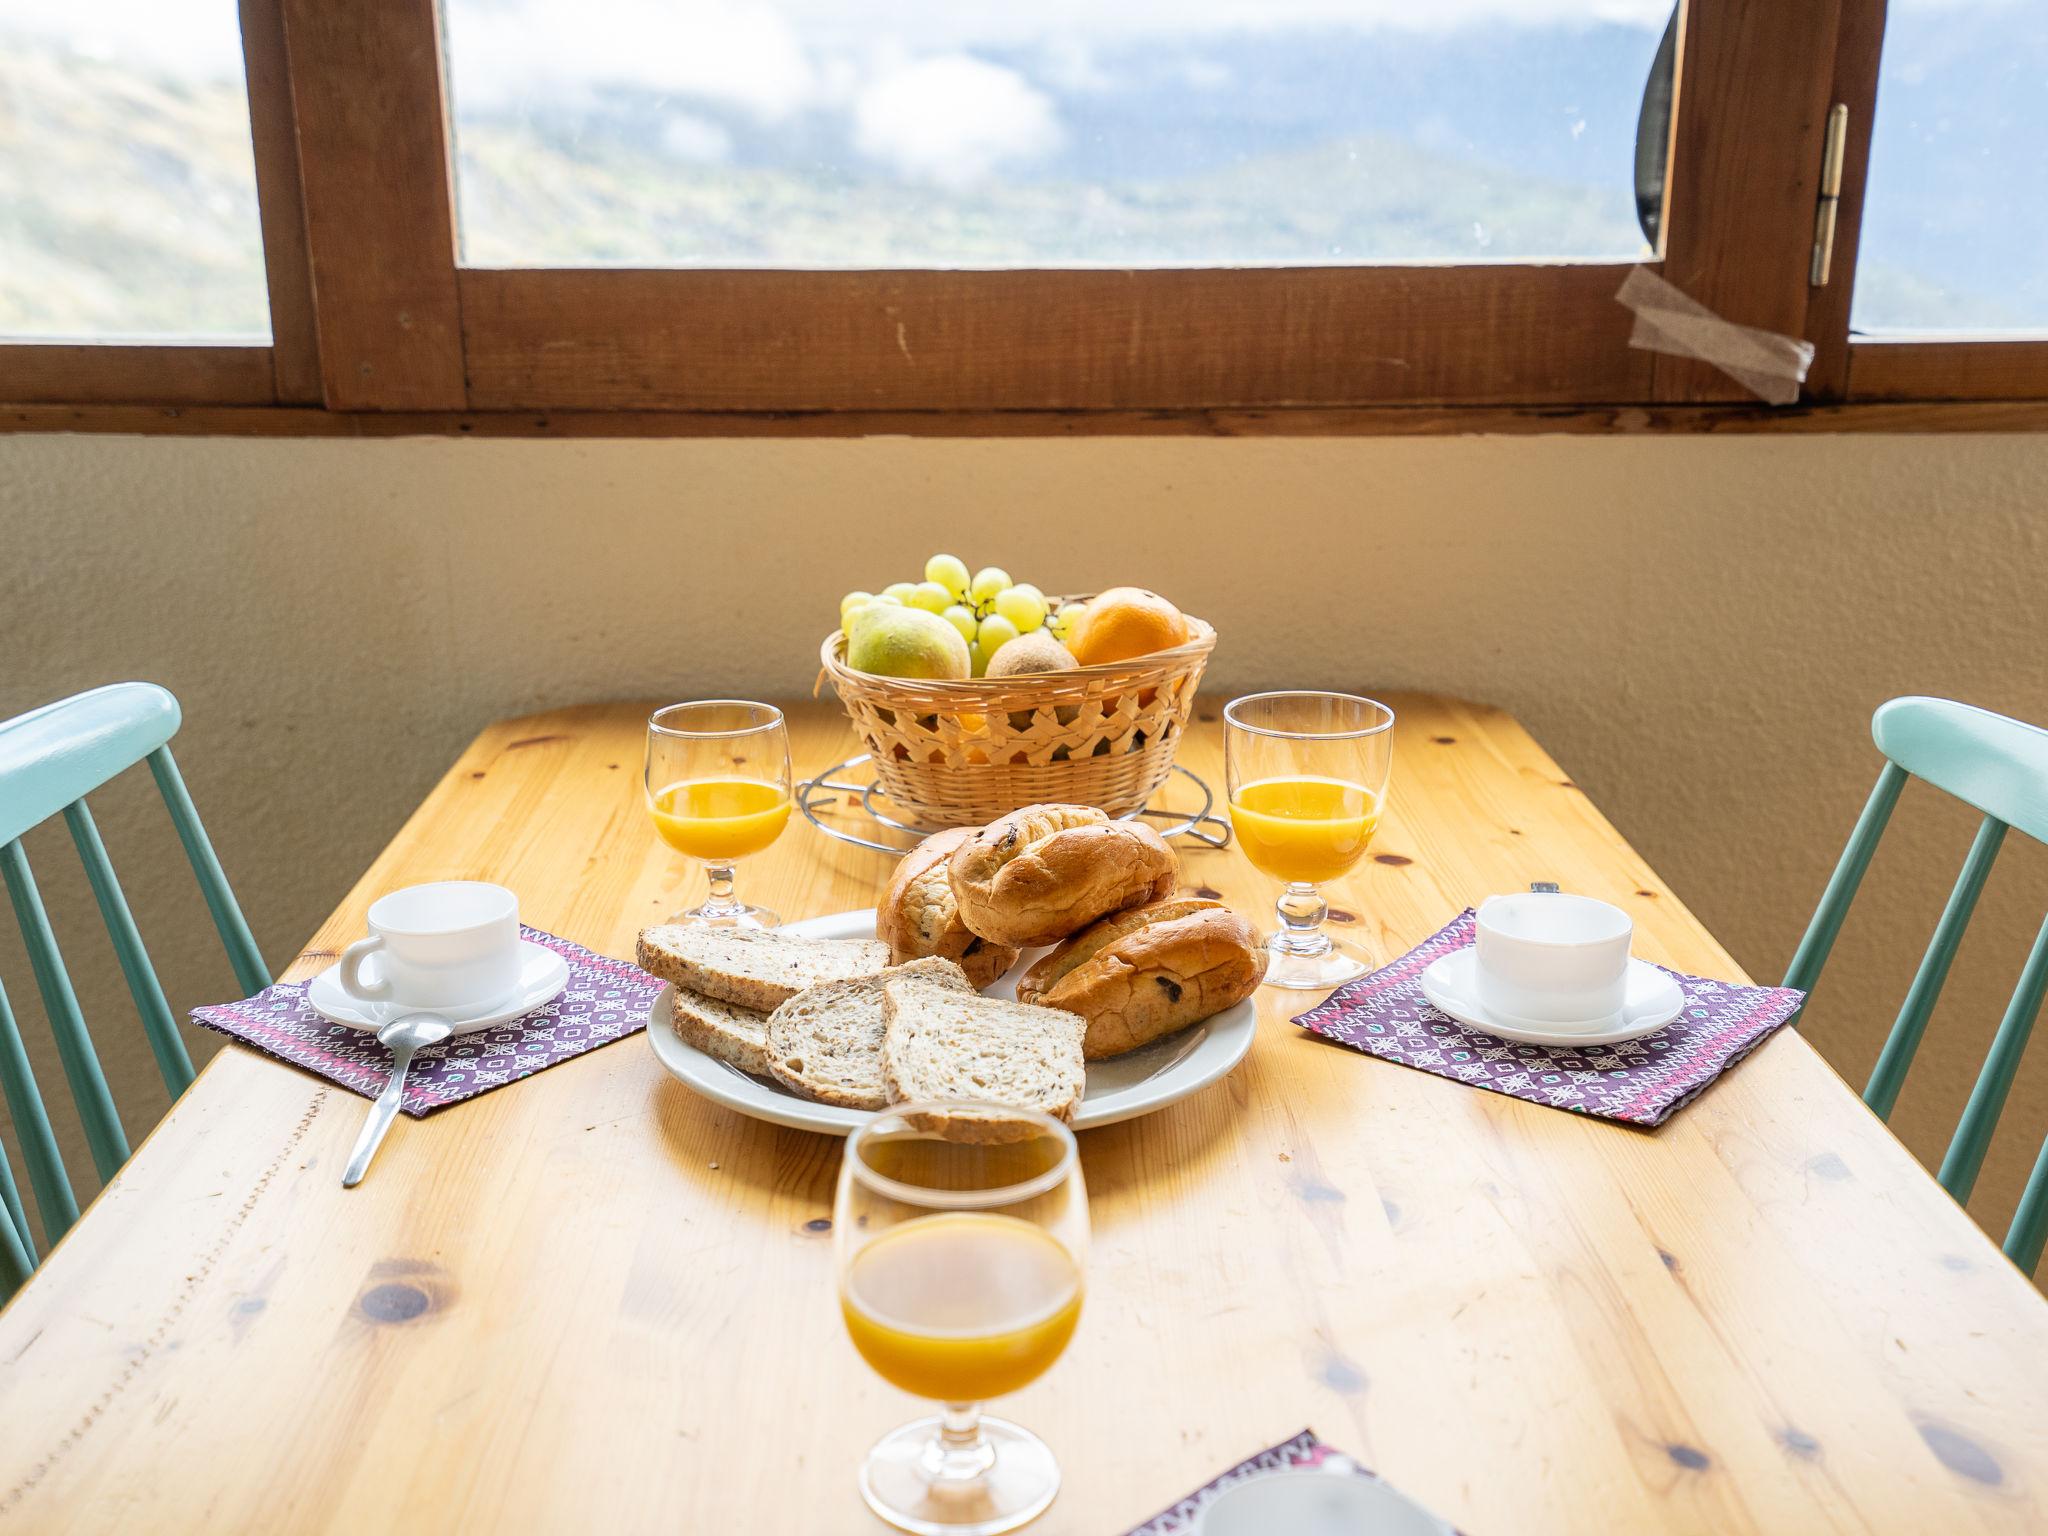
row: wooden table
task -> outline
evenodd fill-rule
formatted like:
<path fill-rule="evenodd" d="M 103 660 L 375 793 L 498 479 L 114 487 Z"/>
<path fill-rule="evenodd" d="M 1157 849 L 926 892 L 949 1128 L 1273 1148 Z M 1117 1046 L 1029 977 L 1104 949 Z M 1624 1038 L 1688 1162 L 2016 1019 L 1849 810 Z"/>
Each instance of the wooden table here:
<path fill-rule="evenodd" d="M 1096 1232 L 1086 1313 L 1066 1359 L 1003 1409 L 1043 1432 L 1063 1459 L 1066 1487 L 1036 1531 L 1119 1531 L 1246 1454 L 1308 1424 L 1477 1536 L 1616 1531 L 2039 1531 L 2048 1521 L 2048 1306 L 1794 1032 L 1784 1032 L 1657 1134 L 1536 1108 L 1317 1042 L 1286 1022 L 1301 1001 L 1264 994 L 1257 1047 L 1233 1076 L 1176 1108 L 1082 1138 Z M 880 1383 L 850 1349 L 833 1305 L 829 1220 L 838 1142 L 748 1121 L 691 1095 L 634 1038 L 394 1132 L 362 1188 L 338 1187 L 364 1101 L 236 1047 L 218 1057 L 0 1322 L 0 1530 L 634 1530 L 815 1533 L 876 1529 L 852 1483 L 864 1447 L 922 1406 Z M 497 724 L 477 739 L 289 971 L 307 977 L 359 932 L 369 897 L 414 880 L 468 876 L 515 886 L 530 920 L 615 955 L 702 883 L 651 837 L 637 793 L 643 708 L 601 705 Z M 1513 719 L 1460 702 L 1403 697 L 1391 808 L 1372 862 L 1330 893 L 1364 948 L 1389 958 L 1486 893 L 1545 877 L 1625 904 L 1647 957 L 1732 978 L 1736 966 Z M 798 826 L 743 872 L 743 893 L 799 917 L 871 904 L 887 862 Z M 1264 919 L 1274 890 L 1235 854 L 1184 846 L 1185 874 Z M 852 751 L 844 722 L 827 706 L 792 711 L 799 774 Z M 1207 703 L 1182 761 L 1220 784 L 1220 733 Z"/>

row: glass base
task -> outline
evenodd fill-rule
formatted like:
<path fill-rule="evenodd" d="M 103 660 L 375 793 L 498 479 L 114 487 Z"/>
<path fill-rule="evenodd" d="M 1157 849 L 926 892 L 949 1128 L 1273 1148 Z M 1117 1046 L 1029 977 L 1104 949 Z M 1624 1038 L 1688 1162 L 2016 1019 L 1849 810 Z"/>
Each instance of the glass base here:
<path fill-rule="evenodd" d="M 699 906 L 674 912 L 667 919 L 668 924 L 692 927 L 731 929 L 769 930 L 782 926 L 779 915 L 768 909 L 735 902 L 718 904 L 708 902 Z"/>
<path fill-rule="evenodd" d="M 1311 947 L 1304 947 L 1300 937 L 1283 929 L 1267 940 L 1268 967 L 1263 985 L 1295 990 L 1330 990 L 1370 971 L 1370 964 L 1350 948 L 1319 932 L 1315 936 L 1320 942 Z"/>
<path fill-rule="evenodd" d="M 939 1437 L 943 1419 L 935 1415 L 904 1425 L 875 1444 L 862 1467 L 859 1486 L 868 1505 L 882 1519 L 917 1536 L 991 1536 L 1020 1528 L 1050 1506 L 1059 1487 L 1059 1470 L 1050 1449 L 1032 1433 L 1009 1421 L 990 1417 L 979 1418 L 980 1433 L 988 1451 L 980 1457 L 978 1474 L 954 1478 L 942 1476 L 944 1458 Z"/>

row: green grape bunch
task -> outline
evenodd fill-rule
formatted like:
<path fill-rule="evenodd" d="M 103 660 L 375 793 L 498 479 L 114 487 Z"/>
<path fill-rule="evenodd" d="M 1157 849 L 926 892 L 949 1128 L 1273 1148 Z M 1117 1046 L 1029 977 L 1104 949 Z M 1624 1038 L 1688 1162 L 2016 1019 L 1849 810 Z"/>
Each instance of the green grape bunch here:
<path fill-rule="evenodd" d="M 876 593 L 859 590 L 847 593 L 840 603 L 841 626 L 850 630 L 860 612 L 874 604 L 895 605 L 921 609 L 946 619 L 968 643 L 974 676 L 984 676 L 989 661 L 1006 642 L 1041 629 L 1065 642 L 1081 609 L 1072 603 L 1055 613 L 1043 591 L 1034 584 L 1014 582 L 1008 572 L 994 565 L 973 571 L 955 555 L 940 553 L 925 561 L 922 582 L 892 582 Z"/>

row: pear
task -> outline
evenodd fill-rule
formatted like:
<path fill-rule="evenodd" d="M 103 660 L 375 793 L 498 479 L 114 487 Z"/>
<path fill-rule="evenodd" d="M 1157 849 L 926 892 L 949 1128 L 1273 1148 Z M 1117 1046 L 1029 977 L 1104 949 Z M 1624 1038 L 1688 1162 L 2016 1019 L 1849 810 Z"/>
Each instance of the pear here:
<path fill-rule="evenodd" d="M 883 676 L 922 679 L 963 680 L 971 676 L 971 662 L 967 642 L 950 622 L 926 610 L 883 604 L 874 604 L 856 608 L 849 616 L 847 664 L 855 670 Z"/>

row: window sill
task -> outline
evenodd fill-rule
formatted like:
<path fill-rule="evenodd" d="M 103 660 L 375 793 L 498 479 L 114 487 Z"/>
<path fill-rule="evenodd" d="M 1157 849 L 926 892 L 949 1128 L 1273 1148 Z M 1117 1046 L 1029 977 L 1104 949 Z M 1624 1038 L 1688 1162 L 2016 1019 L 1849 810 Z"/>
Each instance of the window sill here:
<path fill-rule="evenodd" d="M 1887 401 L 1778 407 L 1739 404 L 1562 406 L 1393 406 L 1180 410 L 841 411 L 784 412 L 654 411 L 343 412 L 301 407 L 161 404 L 0 404 L 0 432 L 286 437 L 672 438 L 1033 437 L 1263 437 L 1545 435 L 1663 436 L 1708 433 L 1904 433 L 2048 431 L 2048 399 Z"/>

